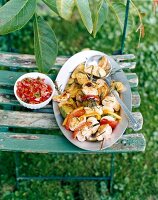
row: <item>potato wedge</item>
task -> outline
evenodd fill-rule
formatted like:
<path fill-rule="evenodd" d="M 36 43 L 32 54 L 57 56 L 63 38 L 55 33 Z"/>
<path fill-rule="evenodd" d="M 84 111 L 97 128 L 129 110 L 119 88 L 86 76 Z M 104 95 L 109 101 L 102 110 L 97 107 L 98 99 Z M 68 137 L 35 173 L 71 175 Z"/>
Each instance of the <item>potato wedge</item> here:
<path fill-rule="evenodd" d="M 74 71 L 73 72 L 71 76 L 71 78 L 75 79 L 76 78 L 76 74 L 79 72 L 84 72 L 84 64 L 83 63 L 79 65 L 78 65 Z"/>
<path fill-rule="evenodd" d="M 74 98 L 79 90 L 80 90 L 81 86 L 78 84 L 74 83 L 70 85 L 66 90 L 70 95 L 71 98 Z"/>
<path fill-rule="evenodd" d="M 75 84 L 75 79 L 71 78 L 70 77 L 66 85 L 65 90 L 68 90 L 71 86 L 74 82 Z"/>
<path fill-rule="evenodd" d="M 76 75 L 77 82 L 81 85 L 82 85 L 88 82 L 89 80 L 86 74 L 82 73 L 83 72 L 78 72 Z"/>

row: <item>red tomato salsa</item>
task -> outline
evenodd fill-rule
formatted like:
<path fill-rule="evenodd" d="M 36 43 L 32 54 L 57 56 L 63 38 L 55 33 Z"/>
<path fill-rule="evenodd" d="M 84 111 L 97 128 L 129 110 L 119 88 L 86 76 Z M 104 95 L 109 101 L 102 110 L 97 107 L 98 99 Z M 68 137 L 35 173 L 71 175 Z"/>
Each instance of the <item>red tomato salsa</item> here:
<path fill-rule="evenodd" d="M 38 104 L 45 101 L 50 97 L 52 93 L 52 89 L 50 85 L 46 84 L 42 78 L 38 77 L 39 78 L 25 78 L 17 83 L 17 91 L 16 91 L 19 98 L 26 103 L 33 104 Z"/>

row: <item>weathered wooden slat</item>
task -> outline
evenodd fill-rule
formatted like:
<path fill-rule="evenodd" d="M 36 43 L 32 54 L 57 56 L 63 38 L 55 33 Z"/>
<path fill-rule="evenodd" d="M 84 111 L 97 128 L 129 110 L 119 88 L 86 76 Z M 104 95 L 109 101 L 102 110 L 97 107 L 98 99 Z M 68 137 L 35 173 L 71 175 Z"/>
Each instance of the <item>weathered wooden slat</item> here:
<path fill-rule="evenodd" d="M 22 106 L 16 99 L 14 95 L 11 95 L 7 93 L 6 93 L 5 89 L 4 92 L 2 89 L 2 91 L 0 90 L 0 105 L 5 105 L 16 106 L 20 106 L 20 107 Z M 133 91 L 132 94 L 132 107 L 136 107 L 135 108 L 140 106 L 140 96 L 138 92 L 137 91 Z M 46 108 L 50 108 L 52 107 L 50 104 L 46 106 Z M 1 95 L 1 92 L 3 92 L 5 93 L 2 93 Z M 9 89 L 8 93 L 10 91 Z"/>
<path fill-rule="evenodd" d="M 36 68 L 35 59 L 34 55 L 21 54 L 11 53 L 0 53 L 0 66 L 14 67 L 30 69 L 34 69 Z M 127 54 L 125 55 L 116 55 L 112 56 L 115 60 L 119 62 L 120 61 L 133 59 L 136 57 L 132 54 Z M 67 61 L 68 57 L 60 56 L 61 57 L 57 57 L 55 65 L 62 65 Z M 53 70 L 53 67 L 52 68 Z"/>
<path fill-rule="evenodd" d="M 0 133 L 0 150 L 5 151 L 16 151 L 32 153 L 110 153 L 131 152 L 140 152 L 145 150 L 146 143 L 143 135 L 141 134 L 135 134 L 123 135 L 121 139 L 120 139 L 112 146 L 111 147 L 104 150 L 98 151 L 89 151 L 83 150 L 70 143 L 64 136 L 56 135 L 37 135 L 25 134 L 19 133 L 18 135 L 13 133 Z"/>
<path fill-rule="evenodd" d="M 131 88 L 134 88 L 138 86 L 138 77 L 136 73 L 126 73 L 127 78 L 129 82 Z"/>
<path fill-rule="evenodd" d="M 9 64 L 11 63 L 3 63 L 0 60 L 0 66 L 6 67 L 17 69 L 25 69 L 34 70 L 36 69 L 37 71 L 37 67 L 33 64 L 28 65 L 26 61 L 26 64 L 25 65 L 23 64 L 24 65 L 19 65 L 17 64 L 16 66 L 16 63 L 12 64 L 13 63 Z M 63 64 L 69 59 L 67 58 L 58 57 L 56 62 L 51 68 L 51 70 L 56 70 L 58 72 Z M 134 69 L 136 66 L 136 62 L 118 62 L 118 63 L 123 70 L 126 69 Z M 5 64 L 5 66 L 3 65 Z"/>
<path fill-rule="evenodd" d="M 14 98 L 10 98 L 12 97 L 9 95 L 1 95 L 0 93 L 0 104 L 3 105 L 3 104 L 8 105 L 19 105 L 20 106 L 19 102 Z"/>
<path fill-rule="evenodd" d="M 140 96 L 138 92 L 139 91 L 132 91 L 132 107 L 137 108 L 140 106 L 141 100 Z"/>
<path fill-rule="evenodd" d="M 9 53 L 0 53 L 0 66 L 14 67 L 30 69 L 34 69 L 36 68 L 35 57 L 34 55 L 23 54 Z M 62 56 L 58 57 L 57 58 L 55 64 L 56 65 L 63 65 L 68 59 L 68 57 Z"/>
<path fill-rule="evenodd" d="M 30 112 L 8 111 L 0 110 L 0 114 L 1 118 L 0 122 L 0 126 L 15 127 L 22 127 L 36 129 L 59 129 L 55 119 L 54 114 L 48 113 L 36 113 Z M 138 119 L 140 124 L 142 125 L 143 123 L 143 118 L 140 112 L 134 112 L 133 114 L 136 119 Z M 130 125 L 129 123 L 129 127 L 131 127 Z"/>
<path fill-rule="evenodd" d="M 113 55 L 112 57 L 118 62 L 126 60 L 131 60 L 135 59 L 135 55 L 133 54 L 125 54 L 123 55 Z"/>
<path fill-rule="evenodd" d="M 0 126 L 15 127 L 23 127 L 37 129 L 58 129 L 58 127 L 56 123 L 56 121 L 53 114 L 45 113 L 40 113 L 26 112 L 12 111 L 8 111 L 0 110 L 0 114 L 1 118 L 0 122 Z"/>
<path fill-rule="evenodd" d="M 143 117 L 141 113 L 139 112 L 133 112 L 133 115 L 140 125 L 140 126 L 142 130 L 143 122 Z M 131 128 L 131 125 L 129 121 L 129 125 L 128 128 Z"/>
<path fill-rule="evenodd" d="M 123 69 L 134 69 L 136 66 L 136 62 L 119 62 L 120 67 Z"/>
<path fill-rule="evenodd" d="M 0 105 L 4 105 L 15 106 L 23 107 L 22 106 L 16 99 L 14 95 L 10 95 L 6 94 L 7 95 L 1 95 L 0 93 Z M 47 105 L 43 108 L 49 109 L 47 108 L 52 108 L 51 102 L 50 104 Z"/>
<path fill-rule="evenodd" d="M 14 91 L 13 90 L 5 89 L 7 88 L 3 89 L 0 88 L 0 95 L 14 95 Z"/>
<path fill-rule="evenodd" d="M 2 52 L 4 53 L 0 53 L 0 65 L 2 66 L 17 67 L 23 67 L 24 65 L 24 68 L 33 68 L 37 67 L 35 65 L 35 57 L 32 55 L 22 54 L 10 53 L 6 53 Z"/>
<path fill-rule="evenodd" d="M 15 82 L 21 75 L 26 74 L 23 72 L 17 72 L 7 71 L 1 70 L 0 73 L 0 86 L 4 86 L 2 87 L 6 86 L 8 87 L 10 86 L 14 86 Z M 136 74 L 137 73 L 126 73 L 127 78 L 131 87 L 137 87 L 138 85 L 138 78 Z M 50 74 L 49 77 L 53 80 L 55 80 L 56 76 L 56 74 Z"/>

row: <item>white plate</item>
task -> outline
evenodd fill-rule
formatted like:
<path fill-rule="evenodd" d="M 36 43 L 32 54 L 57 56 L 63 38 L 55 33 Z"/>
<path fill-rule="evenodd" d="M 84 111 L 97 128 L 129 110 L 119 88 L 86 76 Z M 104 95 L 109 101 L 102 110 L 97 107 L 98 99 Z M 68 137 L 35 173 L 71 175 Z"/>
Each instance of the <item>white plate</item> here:
<path fill-rule="evenodd" d="M 69 59 L 67 60 L 59 72 L 56 79 L 57 84 L 60 88 L 62 92 L 63 91 L 72 72 L 79 64 L 85 62 L 87 58 L 88 58 L 94 55 L 107 55 L 101 52 L 92 50 L 90 50 L 86 51 L 80 52 L 74 55 Z M 63 120 L 58 107 L 58 103 L 54 102 L 53 103 L 54 114 L 58 125 L 62 132 L 69 141 L 80 148 L 93 151 L 100 150 L 101 144 L 101 142 L 87 142 L 89 141 L 80 142 L 77 140 L 72 138 L 72 132 L 66 130 L 63 125 L 62 127 Z M 114 130 L 111 136 L 111 139 L 104 141 L 104 143 L 102 149 L 104 149 L 111 146 L 112 145 L 122 136 L 128 125 L 128 121 L 125 115 L 121 109 L 120 114 L 122 118 L 122 119 L 115 129 Z M 129 109 L 130 110 L 131 110 L 132 104 L 131 95 L 131 91 L 128 80 L 127 79 L 123 71 L 121 70 L 122 71 L 116 73 L 113 78 L 115 80 L 121 81 L 125 87 L 125 91 L 121 93 L 121 97 L 124 102 Z M 118 67 L 118 64 L 110 57 L 108 57 L 112 66 L 114 67 Z"/>

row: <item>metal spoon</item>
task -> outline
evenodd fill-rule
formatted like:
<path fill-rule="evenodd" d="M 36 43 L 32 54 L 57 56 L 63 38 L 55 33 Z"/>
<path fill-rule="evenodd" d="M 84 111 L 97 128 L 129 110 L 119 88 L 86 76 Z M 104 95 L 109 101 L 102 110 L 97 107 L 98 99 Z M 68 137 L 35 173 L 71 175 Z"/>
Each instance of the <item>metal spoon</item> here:
<path fill-rule="evenodd" d="M 130 112 L 126 105 L 125 105 L 121 99 L 118 95 L 117 91 L 113 89 L 110 90 L 111 92 L 115 97 L 119 103 L 127 117 L 131 124 L 131 128 L 135 131 L 137 131 L 141 129 L 141 125 L 134 117 L 132 113 L 133 112 Z M 105 77 L 96 77 L 99 78 L 105 79 L 105 80 L 109 87 L 110 87 L 111 83 L 111 75 L 115 74 L 116 72 L 121 70 L 121 68 L 120 67 L 114 68 L 112 68 L 112 66 L 108 60 L 108 63 L 110 67 L 109 73 L 107 73 Z M 95 66 L 99 66 L 98 65 L 99 60 L 105 55 L 94 55 L 96 56 L 92 56 L 86 60 L 85 65 L 85 67 Z"/>

